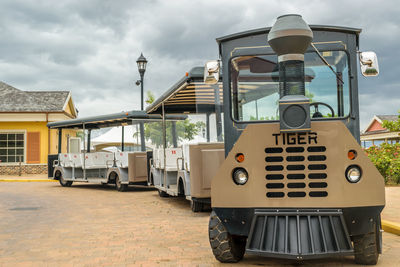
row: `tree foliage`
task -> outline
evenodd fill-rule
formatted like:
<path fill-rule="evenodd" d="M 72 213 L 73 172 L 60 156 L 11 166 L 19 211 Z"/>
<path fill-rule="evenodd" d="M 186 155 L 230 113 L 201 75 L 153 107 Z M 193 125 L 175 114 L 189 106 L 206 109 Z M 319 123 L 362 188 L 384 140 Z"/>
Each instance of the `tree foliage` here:
<path fill-rule="evenodd" d="M 396 131 L 400 131 L 400 110 L 397 112 L 399 112 L 398 119 L 397 121 L 386 121 L 388 120 L 383 121 L 382 126 L 382 127 L 387 129 L 392 132 Z"/>
<path fill-rule="evenodd" d="M 379 146 L 372 146 L 366 150 L 368 156 L 372 162 L 376 167 L 384 178 L 386 183 L 393 184 L 398 184 L 400 181 L 400 143 L 394 144 L 390 144 L 384 143 Z"/>
<path fill-rule="evenodd" d="M 167 146 L 173 145 L 172 124 L 175 123 L 176 127 L 177 141 L 189 140 L 193 140 L 196 135 L 205 127 L 205 123 L 200 121 L 195 123 L 190 122 L 189 118 L 184 120 L 173 122 L 167 120 L 165 125 L 166 129 L 166 140 Z M 161 147 L 163 144 L 163 131 L 162 122 L 153 122 L 151 123 L 146 123 L 144 126 L 144 132 L 146 140 L 150 140 L 157 147 Z M 155 100 L 155 96 L 151 91 L 147 91 L 147 95 L 146 104 L 152 104 Z"/>
<path fill-rule="evenodd" d="M 155 97 L 153 93 L 151 91 L 147 91 L 147 96 L 146 101 L 145 99 L 146 104 L 151 104 L 155 101 Z"/>
<path fill-rule="evenodd" d="M 368 156 L 385 179 L 385 182 L 391 184 L 400 184 L 400 143 L 392 144 L 384 143 L 379 146 L 373 146 L 367 149 L 366 150 Z M 383 121 L 382 126 L 390 131 L 400 131 L 400 109 L 399 112 L 398 121 Z"/>
<path fill-rule="evenodd" d="M 177 141 L 193 140 L 195 136 L 199 133 L 200 129 L 202 129 L 204 123 L 202 122 L 193 123 L 188 119 L 180 121 L 176 121 L 176 127 Z M 157 147 L 161 147 L 163 144 L 163 133 L 162 122 L 155 122 L 153 123 L 149 123 L 145 124 L 145 136 L 146 140 L 150 140 Z M 170 121 L 166 121 L 166 139 L 167 147 L 173 145 L 173 141 L 172 126 L 173 122 Z"/>

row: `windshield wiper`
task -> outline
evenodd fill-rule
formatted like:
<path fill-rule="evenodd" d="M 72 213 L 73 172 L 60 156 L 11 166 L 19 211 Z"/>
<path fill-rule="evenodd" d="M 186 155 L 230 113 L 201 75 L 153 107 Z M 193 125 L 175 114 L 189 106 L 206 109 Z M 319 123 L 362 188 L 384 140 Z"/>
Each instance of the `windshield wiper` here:
<path fill-rule="evenodd" d="M 313 43 L 311 43 L 311 45 L 315 50 L 320 58 L 331 70 L 336 76 L 338 80 L 342 83 L 343 86 L 344 84 L 344 83 L 342 79 L 341 78 L 338 74 L 333 68 L 321 54 L 317 48 L 315 47 Z"/>

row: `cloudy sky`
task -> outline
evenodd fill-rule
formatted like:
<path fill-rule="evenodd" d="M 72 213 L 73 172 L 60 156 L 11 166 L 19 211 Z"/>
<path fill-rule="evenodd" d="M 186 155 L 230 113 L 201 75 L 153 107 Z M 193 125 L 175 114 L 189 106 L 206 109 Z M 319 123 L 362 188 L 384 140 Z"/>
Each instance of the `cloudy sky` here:
<path fill-rule="evenodd" d="M 80 0 L 64 1 L 41 0 L 0 0 L 0 80 L 22 90 L 70 90 L 81 116 L 96 115 L 140 108 L 140 90 L 134 83 L 139 77 L 135 61 L 142 51 L 149 62 L 145 77 L 145 90 L 152 90 L 157 97 L 185 74 L 191 67 L 204 64 L 206 60 L 218 58 L 218 50 L 215 38 L 236 32 L 273 25 L 277 16 L 289 13 L 299 13 L 310 24 L 323 24 L 363 28 L 360 40 L 360 51 L 374 50 L 379 58 L 380 76 L 372 78 L 359 77 L 361 124 L 364 128 L 374 114 L 396 114 L 400 106 L 400 84 L 399 80 L 400 66 L 400 5 L 395 1 L 312 1 L 275 1 L 271 0 L 217 1 L 213 0 L 193 1 L 131 1 L 115 0 L 111 1 Z"/>

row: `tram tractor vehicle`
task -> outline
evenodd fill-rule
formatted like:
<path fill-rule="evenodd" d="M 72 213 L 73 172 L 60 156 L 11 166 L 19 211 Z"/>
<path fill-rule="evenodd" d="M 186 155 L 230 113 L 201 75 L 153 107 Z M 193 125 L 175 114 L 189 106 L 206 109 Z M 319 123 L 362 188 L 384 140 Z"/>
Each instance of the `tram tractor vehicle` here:
<path fill-rule="evenodd" d="M 380 214 L 385 204 L 384 180 L 359 145 L 359 103 L 357 81 L 357 65 L 359 60 L 363 76 L 376 76 L 379 72 L 376 55 L 372 52 L 358 52 L 360 29 L 306 24 L 300 15 L 286 15 L 277 18 L 273 28 L 265 28 L 234 34 L 217 39 L 221 60 L 207 62 L 205 83 L 218 82 L 220 70 L 214 66 L 222 66 L 225 159 L 212 180 L 211 189 L 212 212 L 209 223 L 209 239 L 213 254 L 220 262 L 238 262 L 246 254 L 301 260 L 354 254 L 356 263 L 372 265 L 376 264 L 382 249 L 382 242 Z"/>

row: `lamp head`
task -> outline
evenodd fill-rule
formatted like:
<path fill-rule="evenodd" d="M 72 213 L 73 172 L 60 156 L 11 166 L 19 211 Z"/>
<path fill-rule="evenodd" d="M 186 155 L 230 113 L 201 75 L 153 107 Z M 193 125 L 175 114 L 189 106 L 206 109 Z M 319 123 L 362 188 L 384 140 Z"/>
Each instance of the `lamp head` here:
<path fill-rule="evenodd" d="M 139 58 L 138 58 L 136 62 L 137 64 L 139 73 L 142 75 L 144 74 L 146 70 L 147 60 L 143 55 L 142 52 Z"/>

